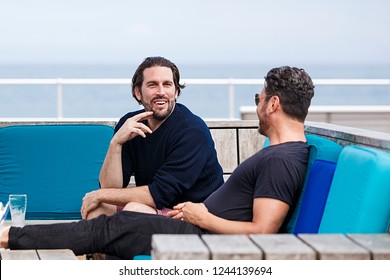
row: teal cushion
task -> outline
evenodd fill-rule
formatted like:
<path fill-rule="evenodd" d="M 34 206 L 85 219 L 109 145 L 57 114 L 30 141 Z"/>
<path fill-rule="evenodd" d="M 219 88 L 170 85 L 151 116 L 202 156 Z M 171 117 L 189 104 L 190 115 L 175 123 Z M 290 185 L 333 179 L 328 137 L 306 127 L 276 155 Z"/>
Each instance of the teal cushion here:
<path fill-rule="evenodd" d="M 378 149 L 355 146 L 346 146 L 341 152 L 327 200 L 319 230 L 319 233 L 383 233 L 387 231 L 388 223 L 390 216 L 390 153 Z"/>
<path fill-rule="evenodd" d="M 389 234 L 390 232 L 390 218 L 387 225 L 387 230 Z"/>
<path fill-rule="evenodd" d="M 313 162 L 317 159 L 329 161 L 333 162 L 337 162 L 340 154 L 343 147 L 337 143 L 331 140 L 315 135 L 308 134 L 306 137 L 308 144 L 310 147 L 309 162 L 308 167 L 310 168 Z"/>
<path fill-rule="evenodd" d="M 136 255 L 138 256 L 134 256 L 133 260 L 152 260 L 152 259 L 151 255 Z"/>
<path fill-rule="evenodd" d="M 270 142 L 269 137 L 266 137 L 263 143 L 263 148 L 265 148 L 269 146 L 270 146 Z"/>
<path fill-rule="evenodd" d="M 308 134 L 306 136 L 307 142 L 309 146 L 309 155 L 307 168 L 305 182 L 298 200 L 292 215 L 288 222 L 286 229 L 288 233 L 294 233 L 297 221 L 301 208 L 302 203 L 305 193 L 311 169 L 315 160 L 322 160 L 336 163 L 338 159 L 340 153 L 342 149 L 342 146 L 331 140 L 315 135 Z M 311 180 L 311 185 L 315 188 L 315 181 L 313 177 Z M 305 208 L 305 211 L 310 211 L 310 209 Z M 318 180 L 322 180 L 319 177 Z M 328 192 L 322 192 L 324 194 Z M 321 185 L 324 186 L 324 184 Z"/>
<path fill-rule="evenodd" d="M 113 133 L 113 127 L 103 125 L 76 124 L 78 125 L 22 125 L 5 127 L 0 129 L 0 201 L 4 202 L 8 200 L 8 195 L 12 193 L 23 193 L 28 194 L 27 219 L 79 219 L 82 198 L 86 193 L 99 187 L 98 176 Z"/>

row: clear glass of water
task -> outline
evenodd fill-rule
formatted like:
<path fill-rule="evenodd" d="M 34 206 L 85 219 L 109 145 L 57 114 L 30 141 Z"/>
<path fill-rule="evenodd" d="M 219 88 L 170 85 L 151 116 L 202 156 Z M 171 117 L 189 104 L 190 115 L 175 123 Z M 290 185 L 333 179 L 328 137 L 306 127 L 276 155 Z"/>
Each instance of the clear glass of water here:
<path fill-rule="evenodd" d="M 12 224 L 12 226 L 17 226 L 19 227 L 24 226 L 25 222 L 25 218 L 27 207 L 27 195 L 25 194 L 10 194 L 9 197 L 9 204 L 11 216 Z"/>

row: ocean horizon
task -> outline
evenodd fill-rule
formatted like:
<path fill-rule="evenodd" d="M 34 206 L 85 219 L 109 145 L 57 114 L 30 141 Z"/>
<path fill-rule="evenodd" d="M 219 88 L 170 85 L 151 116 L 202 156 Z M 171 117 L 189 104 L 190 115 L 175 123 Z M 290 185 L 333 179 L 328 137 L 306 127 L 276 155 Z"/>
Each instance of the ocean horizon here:
<path fill-rule="evenodd" d="M 63 85 L 63 118 L 118 118 L 130 111 L 139 109 L 139 105 L 132 96 L 130 85 Z M 130 79 L 138 64 L 45 64 L 12 64 L 4 65 L 0 64 L 0 79 L 30 78 L 109 78 Z M 0 85 L 0 118 L 56 118 L 57 103 L 56 85 Z M 390 105 L 390 86 L 316 86 L 312 105 Z M 206 119 L 223 119 L 229 117 L 229 108 L 228 87 L 224 85 L 187 85 L 177 101 L 190 108 L 193 112 Z M 241 64 L 178 64 L 182 79 L 224 79 L 228 78 L 243 79 L 262 79 L 271 68 L 279 65 Z M 390 79 L 390 65 L 290 65 L 305 69 L 313 79 Z M 244 106 L 254 106 L 253 95 L 261 89 L 262 85 L 235 86 L 234 113 L 235 118 L 240 118 L 239 107 Z"/>

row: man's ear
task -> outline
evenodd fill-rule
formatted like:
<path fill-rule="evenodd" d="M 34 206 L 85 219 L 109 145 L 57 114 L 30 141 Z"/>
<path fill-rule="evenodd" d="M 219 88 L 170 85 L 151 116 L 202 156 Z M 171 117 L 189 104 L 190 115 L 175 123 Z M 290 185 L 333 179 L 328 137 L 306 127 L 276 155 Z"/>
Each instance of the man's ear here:
<path fill-rule="evenodd" d="M 276 110 L 280 105 L 280 100 L 278 96 L 272 96 L 268 102 L 269 107 L 271 111 L 272 112 L 276 111 Z"/>
<path fill-rule="evenodd" d="M 177 88 L 175 91 L 175 102 L 177 100 L 178 96 L 178 92 L 179 92 Z"/>
<path fill-rule="evenodd" d="M 134 90 L 134 94 L 137 101 L 141 104 L 142 95 L 140 90 L 139 87 L 135 87 Z"/>

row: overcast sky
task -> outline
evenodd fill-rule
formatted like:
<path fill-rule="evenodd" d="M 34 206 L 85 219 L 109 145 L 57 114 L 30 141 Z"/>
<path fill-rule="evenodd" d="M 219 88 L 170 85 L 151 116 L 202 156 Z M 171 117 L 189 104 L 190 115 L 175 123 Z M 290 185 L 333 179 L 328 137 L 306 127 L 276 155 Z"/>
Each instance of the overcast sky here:
<path fill-rule="evenodd" d="M 390 63 L 390 0 L 326 0 L 322 1 L 302 0 L 263 1 L 259 0 L 138 0 L 0 0 L 0 64 L 19 63 L 137 63 L 147 56 L 156 55 L 164 56 L 178 63 L 190 62 L 225 63 L 330 63 Z"/>

